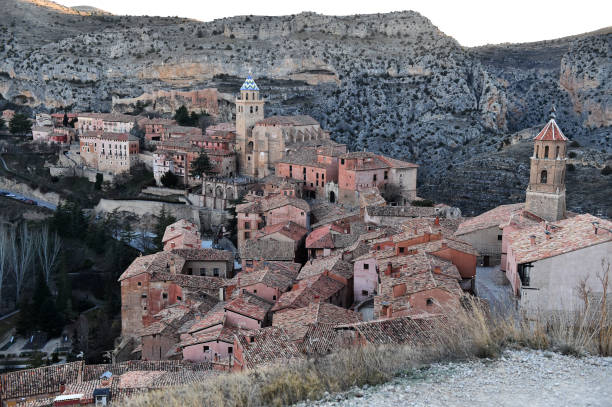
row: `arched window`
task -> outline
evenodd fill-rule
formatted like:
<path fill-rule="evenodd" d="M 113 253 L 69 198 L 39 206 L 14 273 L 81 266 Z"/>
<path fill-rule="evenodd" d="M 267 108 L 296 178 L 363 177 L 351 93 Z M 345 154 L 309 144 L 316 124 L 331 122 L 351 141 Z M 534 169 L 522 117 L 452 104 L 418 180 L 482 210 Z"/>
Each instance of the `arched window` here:
<path fill-rule="evenodd" d="M 258 106 L 256 106 L 255 109 L 256 112 L 258 112 Z"/>
<path fill-rule="evenodd" d="M 558 145 L 556 148 L 556 158 L 559 158 L 560 151 L 560 147 Z"/>
<path fill-rule="evenodd" d="M 541 181 L 539 181 L 543 184 L 546 184 L 547 182 L 547 171 L 545 170 L 544 169 L 541 173 Z"/>
<path fill-rule="evenodd" d="M 249 99 L 248 94 L 249 93 L 245 93 L 246 99 L 247 101 Z"/>
<path fill-rule="evenodd" d="M 253 113 L 253 108 L 251 105 L 250 109 L 250 113 Z"/>
<path fill-rule="evenodd" d="M 548 158 L 549 156 L 549 146 L 545 146 L 544 154 L 544 158 Z"/>
<path fill-rule="evenodd" d="M 539 158 L 539 145 L 536 145 L 535 158 Z"/>

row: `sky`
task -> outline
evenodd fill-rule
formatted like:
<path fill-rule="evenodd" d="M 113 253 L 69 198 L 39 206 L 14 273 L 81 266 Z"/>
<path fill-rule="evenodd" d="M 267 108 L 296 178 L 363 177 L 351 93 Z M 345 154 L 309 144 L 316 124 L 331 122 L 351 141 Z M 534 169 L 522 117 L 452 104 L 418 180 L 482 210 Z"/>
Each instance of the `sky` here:
<path fill-rule="evenodd" d="M 288 0 L 275 1 L 255 0 L 100 0 L 54 0 L 66 6 L 90 5 L 118 15 L 180 16 L 206 21 L 239 15 L 288 15 L 308 11 L 331 15 L 365 14 L 407 10 L 414 10 L 429 18 L 440 30 L 456 39 L 464 46 L 473 46 L 511 42 L 528 42 L 546 40 L 592 31 L 612 25 L 612 0 L 553 1 L 545 0 L 513 0 L 507 1 L 486 0 L 368 0 L 311 0 L 304 2 Z"/>

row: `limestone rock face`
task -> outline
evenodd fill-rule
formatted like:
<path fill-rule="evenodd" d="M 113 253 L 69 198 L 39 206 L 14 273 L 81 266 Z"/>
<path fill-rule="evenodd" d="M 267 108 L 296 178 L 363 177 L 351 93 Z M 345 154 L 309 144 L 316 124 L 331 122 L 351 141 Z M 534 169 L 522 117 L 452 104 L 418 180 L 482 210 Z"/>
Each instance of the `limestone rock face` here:
<path fill-rule="evenodd" d="M 37 112 L 69 107 L 75 110 L 119 111 L 128 112 L 142 106 L 170 114 L 179 100 L 159 93 L 217 89 L 217 120 L 232 120 L 233 96 L 251 70 L 267 101 L 266 114 L 307 114 L 315 117 L 334 139 L 354 150 L 367 149 L 418 163 L 420 189 L 436 200 L 435 191 L 442 185 L 449 167 L 457 168 L 475 158 L 500 154 L 505 161 L 506 148 L 517 141 L 516 132 L 544 124 L 553 103 L 557 109 L 557 120 L 567 136 L 585 148 L 607 155 L 612 154 L 610 137 L 612 66 L 610 55 L 611 29 L 552 41 L 465 48 L 417 13 L 409 12 L 337 17 L 308 13 L 282 17 L 242 16 L 206 22 L 175 18 L 112 16 L 77 12 L 23 0 L 7 0 L 0 18 L 0 107 L 12 103 Z M 511 177 L 494 170 L 456 178 L 446 202 L 468 211 L 493 205 L 486 188 L 475 188 L 483 177 L 498 177 L 517 184 Z M 500 185 L 494 196 L 501 201 L 517 194 Z"/>

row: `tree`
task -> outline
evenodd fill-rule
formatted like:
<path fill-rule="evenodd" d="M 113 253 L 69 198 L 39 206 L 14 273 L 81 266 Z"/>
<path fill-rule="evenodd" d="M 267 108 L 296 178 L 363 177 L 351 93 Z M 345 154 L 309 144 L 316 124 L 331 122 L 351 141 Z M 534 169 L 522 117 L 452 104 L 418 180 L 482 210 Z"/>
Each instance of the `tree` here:
<path fill-rule="evenodd" d="M 173 173 L 170 171 L 166 171 L 162 176 L 160 180 L 163 186 L 168 188 L 172 188 L 178 185 L 179 180 L 177 176 Z"/>
<path fill-rule="evenodd" d="M 187 108 L 183 105 L 177 109 L 175 113 L 174 118 L 179 125 L 183 126 L 187 126 L 190 122 L 190 117 Z"/>
<path fill-rule="evenodd" d="M 46 282 L 48 284 L 52 272 L 57 261 L 61 246 L 59 235 L 55 231 L 52 235 L 46 223 L 42 228 L 38 236 L 37 252 L 42 271 Z"/>
<path fill-rule="evenodd" d="M 200 177 L 206 174 L 213 172 L 213 167 L 208 156 L 205 151 L 202 150 L 200 154 L 196 160 L 191 163 L 191 168 L 190 175 L 195 178 Z"/>
<path fill-rule="evenodd" d="M 103 182 L 103 176 L 101 173 L 97 173 L 96 176 L 96 180 L 94 186 L 94 187 L 96 190 L 100 190 Z"/>
<path fill-rule="evenodd" d="M 31 130 L 32 125 L 30 119 L 25 115 L 18 113 L 13 116 L 13 117 L 10 121 L 9 125 L 9 129 L 12 134 L 17 135 L 23 135 L 29 133 Z"/>
<path fill-rule="evenodd" d="M 6 270 L 8 270 L 9 260 L 9 252 L 10 248 L 9 243 L 10 242 L 9 233 L 6 227 L 0 225 L 0 294 L 2 293 L 2 289 L 4 280 L 4 275 Z"/>
<path fill-rule="evenodd" d="M 5 120 L 1 117 L 0 118 L 0 130 L 4 128 L 5 124 Z"/>
<path fill-rule="evenodd" d="M 139 149 L 142 150 L 144 149 L 145 139 L 145 133 L 143 129 L 137 124 L 136 122 L 130 131 L 130 135 L 132 135 L 139 139 Z"/>
<path fill-rule="evenodd" d="M 32 261 L 33 261 L 36 249 L 35 240 L 28 227 L 24 222 L 13 233 L 10 239 L 11 264 L 10 264 L 15 282 L 15 298 L 18 304 L 21 299 L 21 291 L 31 269 Z"/>
<path fill-rule="evenodd" d="M 166 210 L 163 205 L 157 218 L 157 222 L 154 229 L 155 237 L 153 240 L 155 247 L 159 250 L 163 250 L 163 241 L 162 243 L 163 236 L 167 227 L 168 226 L 177 221 L 173 216 L 166 212 Z"/>
<path fill-rule="evenodd" d="M 69 121 L 67 113 L 65 112 L 64 114 L 62 123 L 64 127 L 68 127 L 69 123 Z"/>

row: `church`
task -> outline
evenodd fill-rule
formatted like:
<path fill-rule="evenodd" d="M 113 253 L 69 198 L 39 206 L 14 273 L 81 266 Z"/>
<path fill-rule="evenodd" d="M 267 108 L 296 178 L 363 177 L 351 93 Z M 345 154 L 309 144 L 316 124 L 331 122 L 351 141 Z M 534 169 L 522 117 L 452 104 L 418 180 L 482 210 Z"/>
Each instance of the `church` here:
<path fill-rule="evenodd" d="M 240 94 L 235 98 L 236 124 L 236 137 L 235 146 L 240 174 L 256 178 L 262 178 L 274 173 L 275 164 L 284 158 L 285 153 L 291 150 L 295 151 L 306 145 L 312 146 L 313 142 L 319 144 L 335 144 L 330 139 L 330 134 L 322 130 L 320 124 L 313 118 L 305 115 L 264 117 L 265 101 L 260 94 L 260 90 L 250 74 L 240 89 Z"/>

